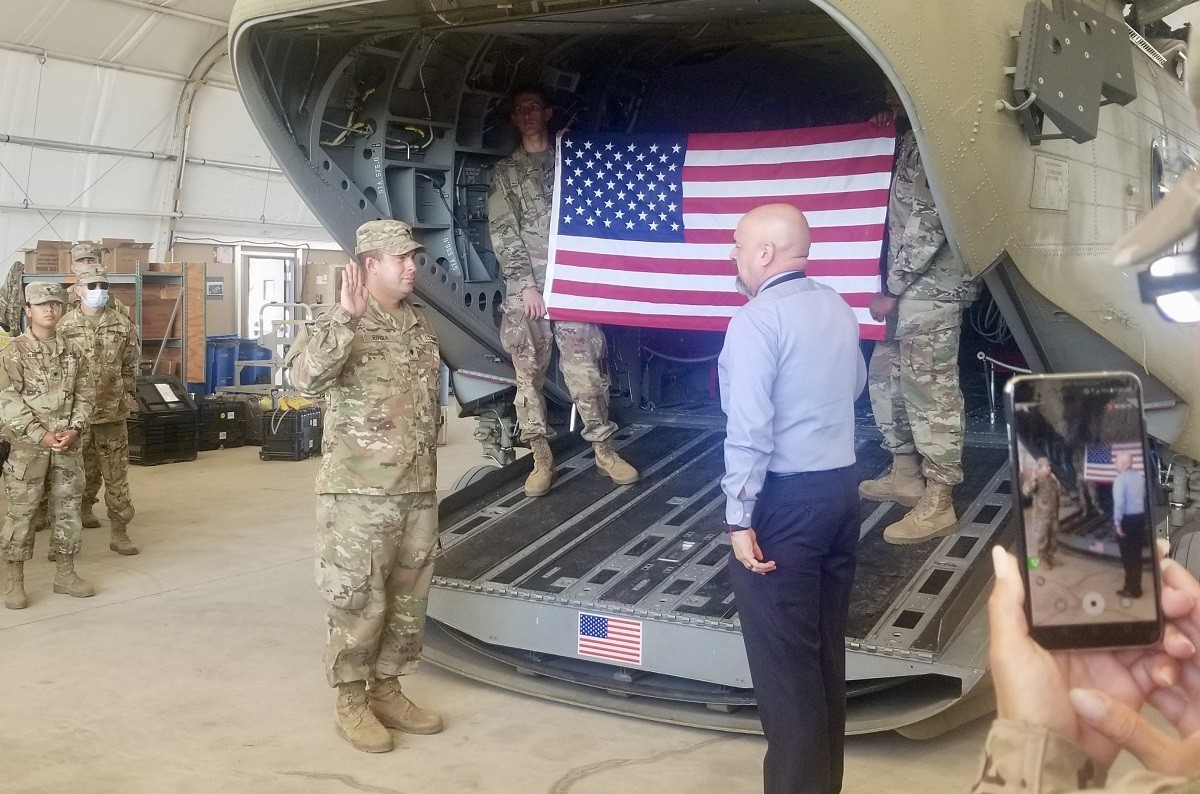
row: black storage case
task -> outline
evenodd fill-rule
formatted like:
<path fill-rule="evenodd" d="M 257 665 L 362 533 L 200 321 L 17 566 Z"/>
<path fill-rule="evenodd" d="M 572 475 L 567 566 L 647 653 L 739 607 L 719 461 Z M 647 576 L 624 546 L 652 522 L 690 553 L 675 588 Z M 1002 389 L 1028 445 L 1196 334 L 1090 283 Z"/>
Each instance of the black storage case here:
<path fill-rule="evenodd" d="M 236 400 L 215 395 L 202 398 L 197 402 L 198 414 L 198 450 L 205 451 L 243 446 L 246 442 L 246 408 L 244 403 Z"/>
<path fill-rule="evenodd" d="M 261 419 L 262 445 L 259 456 L 263 460 L 302 460 L 321 454 L 322 420 L 320 408 L 315 405 L 297 409 L 279 409 L 263 412 Z"/>
<path fill-rule="evenodd" d="M 244 419 L 243 434 L 244 444 L 249 445 L 260 446 L 262 442 L 262 417 L 264 412 L 261 406 L 263 395 L 238 393 L 232 393 L 222 394 L 223 398 L 235 401 L 241 406 Z"/>
<path fill-rule="evenodd" d="M 127 420 L 130 462 L 141 465 L 152 465 L 195 460 L 197 456 L 197 408 L 179 378 L 163 376 L 139 376 L 136 381 L 135 394 L 137 409 Z"/>

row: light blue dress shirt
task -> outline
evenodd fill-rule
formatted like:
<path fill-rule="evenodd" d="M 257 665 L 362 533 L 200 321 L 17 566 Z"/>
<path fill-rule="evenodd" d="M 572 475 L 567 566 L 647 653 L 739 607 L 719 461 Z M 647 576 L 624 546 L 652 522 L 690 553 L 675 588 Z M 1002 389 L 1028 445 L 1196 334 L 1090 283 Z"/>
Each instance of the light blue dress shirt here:
<path fill-rule="evenodd" d="M 726 496 L 726 522 L 732 526 L 748 527 L 767 472 L 786 474 L 839 468 L 855 464 L 854 402 L 866 384 L 866 367 L 860 351 L 858 321 L 852 309 L 836 291 L 809 278 L 780 274 L 764 283 L 757 295 L 735 313 L 730 323 L 718 363 L 722 407 L 727 417 L 723 490 Z"/>
<path fill-rule="evenodd" d="M 1117 475 L 1112 485 L 1113 507 L 1113 524 L 1119 526 L 1125 516 L 1145 513 L 1146 490 L 1144 474 L 1131 468 Z"/>

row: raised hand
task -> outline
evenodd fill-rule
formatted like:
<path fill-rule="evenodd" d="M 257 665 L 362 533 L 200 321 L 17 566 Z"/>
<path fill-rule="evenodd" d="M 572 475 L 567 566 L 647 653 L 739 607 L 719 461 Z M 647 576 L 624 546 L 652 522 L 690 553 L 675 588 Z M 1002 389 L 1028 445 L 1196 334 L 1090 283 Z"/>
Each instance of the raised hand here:
<path fill-rule="evenodd" d="M 367 291 L 362 267 L 357 264 L 350 264 L 344 268 L 340 297 L 340 305 L 354 317 L 361 317 L 367 312 Z"/>

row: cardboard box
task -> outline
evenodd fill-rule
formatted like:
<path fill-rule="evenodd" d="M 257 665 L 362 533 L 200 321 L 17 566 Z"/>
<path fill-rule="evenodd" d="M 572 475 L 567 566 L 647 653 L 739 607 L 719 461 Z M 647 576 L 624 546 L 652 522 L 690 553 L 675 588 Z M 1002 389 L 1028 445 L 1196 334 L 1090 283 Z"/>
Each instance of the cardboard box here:
<path fill-rule="evenodd" d="M 103 238 L 101 242 L 101 263 L 110 274 L 132 274 L 148 267 L 151 247 L 151 243 L 138 243 L 130 239 L 118 238 Z"/>
<path fill-rule="evenodd" d="M 183 273 L 184 263 L 177 262 L 157 263 L 151 262 L 148 266 L 150 272 L 172 273 L 179 274 Z"/>
<path fill-rule="evenodd" d="M 25 273 L 71 273 L 70 251 L 74 243 L 69 241 L 55 241 L 39 240 L 35 249 L 26 250 Z"/>

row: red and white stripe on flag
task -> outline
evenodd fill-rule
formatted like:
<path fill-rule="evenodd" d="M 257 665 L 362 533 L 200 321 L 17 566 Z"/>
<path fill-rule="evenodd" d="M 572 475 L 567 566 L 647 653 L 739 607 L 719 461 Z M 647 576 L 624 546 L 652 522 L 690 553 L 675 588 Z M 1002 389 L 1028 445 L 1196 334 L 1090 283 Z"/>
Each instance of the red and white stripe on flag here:
<path fill-rule="evenodd" d="M 862 339 L 883 339 L 886 327 L 869 317 L 868 302 L 880 289 L 880 259 L 885 228 L 895 137 L 894 127 L 860 124 L 761 132 L 692 134 L 684 136 L 562 134 L 559 139 L 546 294 L 551 319 L 696 330 L 724 330 L 733 312 L 747 300 L 734 289 L 735 267 L 729 256 L 736 224 L 745 212 L 767 203 L 786 203 L 803 210 L 814 233 L 807 274 L 836 289 L 857 313 Z"/>
<path fill-rule="evenodd" d="M 1086 445 L 1083 477 L 1086 482 L 1101 484 L 1113 484 L 1118 474 L 1115 463 L 1116 456 L 1122 453 L 1129 454 L 1131 458 L 1131 470 L 1140 472 L 1144 470 L 1143 448 L 1140 440 L 1135 442 L 1093 443 Z"/>

